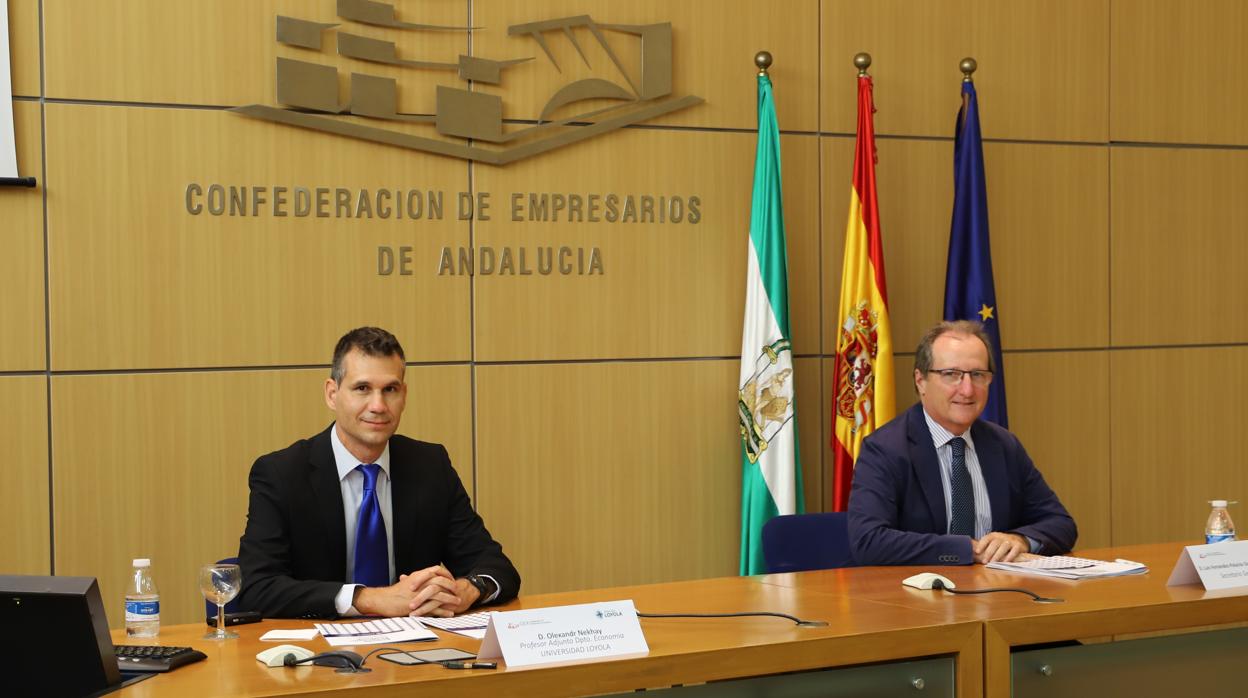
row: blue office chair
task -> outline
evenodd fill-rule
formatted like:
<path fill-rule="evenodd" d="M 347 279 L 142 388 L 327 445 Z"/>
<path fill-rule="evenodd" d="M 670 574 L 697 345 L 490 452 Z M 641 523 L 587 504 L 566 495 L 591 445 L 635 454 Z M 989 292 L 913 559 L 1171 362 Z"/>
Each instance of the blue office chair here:
<path fill-rule="evenodd" d="M 770 519 L 764 526 L 762 532 L 763 553 L 768 573 L 780 573 L 856 566 L 849 544 L 846 512 L 832 513 L 817 513 L 779 516 Z"/>
<path fill-rule="evenodd" d="M 216 619 L 218 611 L 216 604 L 205 599 L 206 618 Z M 225 604 L 224 611 L 227 615 L 238 611 L 237 595 L 235 599 Z M 217 561 L 217 564 L 239 564 L 239 557 L 229 557 Z"/>

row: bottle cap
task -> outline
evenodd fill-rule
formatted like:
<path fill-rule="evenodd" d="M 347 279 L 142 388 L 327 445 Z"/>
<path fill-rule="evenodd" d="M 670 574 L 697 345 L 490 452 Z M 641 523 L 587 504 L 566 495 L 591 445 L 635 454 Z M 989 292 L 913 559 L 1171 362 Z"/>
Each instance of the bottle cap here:
<path fill-rule="evenodd" d="M 144 558 L 140 558 L 138 559 L 134 559 L 132 563 L 134 567 L 145 568 L 150 566 L 150 559 Z"/>
<path fill-rule="evenodd" d="M 1228 504 L 1227 500 L 1211 500 L 1210 503 L 1212 507 L 1219 508 L 1225 508 Z"/>

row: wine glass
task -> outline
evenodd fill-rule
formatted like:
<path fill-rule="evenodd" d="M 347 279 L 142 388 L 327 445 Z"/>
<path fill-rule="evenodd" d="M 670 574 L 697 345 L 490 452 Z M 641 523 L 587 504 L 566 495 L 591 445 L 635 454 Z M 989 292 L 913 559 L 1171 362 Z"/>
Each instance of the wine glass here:
<path fill-rule="evenodd" d="M 202 566 L 199 573 L 199 582 L 200 590 L 204 597 L 218 606 L 217 625 L 216 629 L 203 636 L 203 639 L 216 640 L 237 639 L 239 634 L 225 630 L 224 605 L 235 598 L 241 587 L 241 570 L 238 564 L 226 564 L 217 563 Z"/>

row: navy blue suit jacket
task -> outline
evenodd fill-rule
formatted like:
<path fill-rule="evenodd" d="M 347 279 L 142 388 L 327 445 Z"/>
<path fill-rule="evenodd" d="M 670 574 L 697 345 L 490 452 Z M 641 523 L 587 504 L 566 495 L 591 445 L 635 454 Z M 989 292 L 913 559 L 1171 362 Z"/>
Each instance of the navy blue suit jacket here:
<path fill-rule="evenodd" d="M 974 561 L 970 537 L 947 534 L 947 518 L 939 462 L 921 404 L 917 404 L 866 438 L 855 467 L 848 508 L 849 535 L 855 558 L 862 565 L 970 564 Z M 1063 554 L 1073 549 L 1077 536 L 1076 524 L 1012 433 L 990 422 L 977 420 L 970 429 L 989 498 L 993 531 L 1019 533 L 1040 543 L 1039 554 Z"/>

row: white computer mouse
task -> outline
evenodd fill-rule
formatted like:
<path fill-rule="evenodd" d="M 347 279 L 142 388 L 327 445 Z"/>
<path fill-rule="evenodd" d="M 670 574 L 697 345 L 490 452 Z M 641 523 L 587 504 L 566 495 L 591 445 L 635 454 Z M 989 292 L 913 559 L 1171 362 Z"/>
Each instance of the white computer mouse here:
<path fill-rule="evenodd" d="M 949 579 L 941 575 L 928 572 L 923 572 L 907 578 L 902 581 L 903 585 L 919 589 L 929 590 L 933 588 L 934 582 L 938 580 L 943 584 L 944 588 L 953 589 L 957 586 Z"/>
<path fill-rule="evenodd" d="M 281 667 L 285 665 L 285 660 L 288 655 L 293 655 L 296 661 L 306 659 L 314 656 L 314 652 L 305 648 L 293 645 L 283 644 L 265 650 L 260 652 L 256 655 L 256 659 L 267 666 L 272 667 Z"/>

